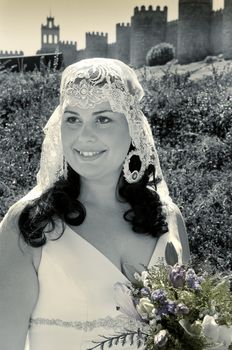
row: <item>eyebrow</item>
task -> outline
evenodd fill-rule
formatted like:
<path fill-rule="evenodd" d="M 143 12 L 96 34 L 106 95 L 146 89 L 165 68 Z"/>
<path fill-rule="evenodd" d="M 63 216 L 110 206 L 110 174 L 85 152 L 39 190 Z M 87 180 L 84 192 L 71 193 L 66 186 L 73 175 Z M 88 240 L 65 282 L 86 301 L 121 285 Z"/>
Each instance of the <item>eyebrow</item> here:
<path fill-rule="evenodd" d="M 113 113 L 113 111 L 111 110 L 106 110 L 108 109 L 104 110 L 93 112 L 93 115 L 98 115 L 96 114 L 108 112 Z"/>
<path fill-rule="evenodd" d="M 80 116 L 80 114 L 78 112 L 67 109 L 66 110 L 65 108 L 64 113 L 68 113 Z M 113 111 L 111 110 L 106 110 L 108 109 L 104 110 L 93 112 L 93 115 L 96 115 L 102 113 L 108 112 L 113 113 Z"/>

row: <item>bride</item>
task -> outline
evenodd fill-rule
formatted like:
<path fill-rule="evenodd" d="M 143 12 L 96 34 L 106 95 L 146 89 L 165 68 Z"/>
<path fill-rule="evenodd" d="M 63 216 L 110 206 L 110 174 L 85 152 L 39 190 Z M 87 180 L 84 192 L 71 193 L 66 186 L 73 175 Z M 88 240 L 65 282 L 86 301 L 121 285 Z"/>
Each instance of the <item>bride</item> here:
<path fill-rule="evenodd" d="M 10 209 L 1 224 L 0 241 L 0 348 L 6 350 L 24 350 L 27 336 L 29 350 L 85 350 L 95 347 L 102 335 L 112 335 L 129 320 L 121 315 L 114 300 L 114 283 L 128 281 L 132 274 L 132 270 L 142 271 L 144 266 L 151 266 L 161 258 L 167 263 L 179 261 L 185 263 L 189 261 L 189 247 L 183 219 L 179 210 L 169 196 L 168 189 L 162 174 L 150 127 L 139 106 L 143 91 L 133 70 L 118 60 L 98 58 L 83 60 L 68 67 L 63 72 L 60 91 L 60 103 L 46 125 L 39 172 L 36 187 Z"/>

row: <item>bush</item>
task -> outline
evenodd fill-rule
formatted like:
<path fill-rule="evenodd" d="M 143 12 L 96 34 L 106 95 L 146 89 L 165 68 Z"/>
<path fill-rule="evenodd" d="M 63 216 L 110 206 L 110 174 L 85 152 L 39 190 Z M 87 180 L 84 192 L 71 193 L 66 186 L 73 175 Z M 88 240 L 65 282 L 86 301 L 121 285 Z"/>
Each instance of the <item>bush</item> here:
<path fill-rule="evenodd" d="M 59 102 L 59 94 L 60 72 L 40 72 L 16 73 L 5 71 L 0 72 L 0 85 L 1 89 L 0 104 L 0 221 L 3 216 L 10 205 L 25 194 L 35 185 L 36 181 L 35 176 L 40 157 L 40 149 L 43 137 L 43 128 L 51 114 Z"/>
<path fill-rule="evenodd" d="M 171 44 L 167 43 L 161 43 L 151 48 L 148 52 L 146 58 L 146 62 L 148 66 L 164 65 L 165 64 L 170 61 L 174 58 L 174 48 Z"/>
<path fill-rule="evenodd" d="M 141 80 L 145 91 L 145 97 L 143 101 L 143 111 L 151 123 L 157 146 L 163 173 L 166 180 L 172 197 L 181 209 L 185 219 L 190 242 L 191 253 L 200 261 L 205 263 L 209 262 L 219 270 L 228 270 L 232 268 L 232 251 L 231 230 L 232 208 L 232 94 L 231 86 L 232 82 L 232 68 L 217 71 L 212 67 L 212 74 L 197 81 L 191 80 L 189 72 L 182 75 L 168 71 L 159 80 L 154 78 Z"/>

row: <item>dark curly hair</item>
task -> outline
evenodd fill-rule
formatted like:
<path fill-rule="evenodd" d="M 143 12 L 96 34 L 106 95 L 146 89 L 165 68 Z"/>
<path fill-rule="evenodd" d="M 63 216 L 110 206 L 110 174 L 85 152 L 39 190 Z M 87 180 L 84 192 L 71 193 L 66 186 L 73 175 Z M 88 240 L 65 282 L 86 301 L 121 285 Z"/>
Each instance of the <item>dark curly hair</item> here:
<path fill-rule="evenodd" d="M 58 238 L 62 236 L 66 224 L 64 223 L 77 226 L 82 224 L 86 216 L 86 210 L 84 206 L 78 199 L 80 192 L 80 176 L 68 164 L 67 179 L 62 178 L 56 182 L 53 186 L 36 199 L 27 204 L 20 214 L 18 222 L 20 232 L 27 244 L 33 247 L 39 247 L 45 244 L 47 239 L 46 234 L 53 231 L 56 225 L 57 220 L 62 221 L 62 229 Z M 151 164 L 146 170 L 141 180 L 136 183 L 128 184 L 124 178 L 122 172 L 119 178 L 116 190 L 116 195 L 130 204 L 131 208 L 124 213 L 124 219 L 131 223 L 133 231 L 139 233 L 148 234 L 157 237 L 168 231 L 168 227 L 165 215 L 162 210 L 162 204 L 159 196 L 156 190 L 156 186 L 161 180 L 155 178 L 155 168 Z M 140 161 L 137 156 L 133 156 L 130 163 L 130 170 L 140 169 Z M 149 181 L 150 176 L 154 179 L 151 184 Z M 133 149 L 132 145 L 129 150 Z"/>

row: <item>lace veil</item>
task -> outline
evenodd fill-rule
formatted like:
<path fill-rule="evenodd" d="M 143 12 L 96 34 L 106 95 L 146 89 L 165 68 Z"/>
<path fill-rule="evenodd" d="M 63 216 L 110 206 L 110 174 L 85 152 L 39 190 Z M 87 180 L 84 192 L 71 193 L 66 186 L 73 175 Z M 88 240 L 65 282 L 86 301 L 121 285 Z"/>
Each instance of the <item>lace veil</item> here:
<path fill-rule="evenodd" d="M 40 163 L 40 167 L 37 176 L 37 185 L 23 199 L 28 199 L 35 198 L 39 196 L 56 182 L 60 176 L 64 175 L 64 163 L 60 131 L 61 127 L 61 119 L 63 110 L 66 104 L 76 105 L 82 108 L 89 108 L 93 107 L 98 103 L 108 100 L 113 111 L 123 113 L 128 121 L 129 131 L 132 139 L 132 143 L 135 147 L 136 151 L 131 151 L 139 156 L 144 167 L 146 167 L 150 164 L 154 164 L 156 171 L 156 176 L 160 178 L 161 182 L 157 185 L 157 190 L 163 203 L 170 204 L 172 201 L 169 195 L 169 191 L 161 170 L 159 159 L 155 146 L 151 130 L 146 118 L 140 108 L 139 103 L 144 94 L 143 89 L 139 82 L 135 73 L 129 66 L 118 60 L 102 58 L 96 58 L 92 59 L 85 59 L 69 66 L 63 71 L 60 90 L 60 103 L 51 116 L 44 129 L 45 137 L 43 142 Z M 125 160 L 124 173 L 128 167 Z"/>

